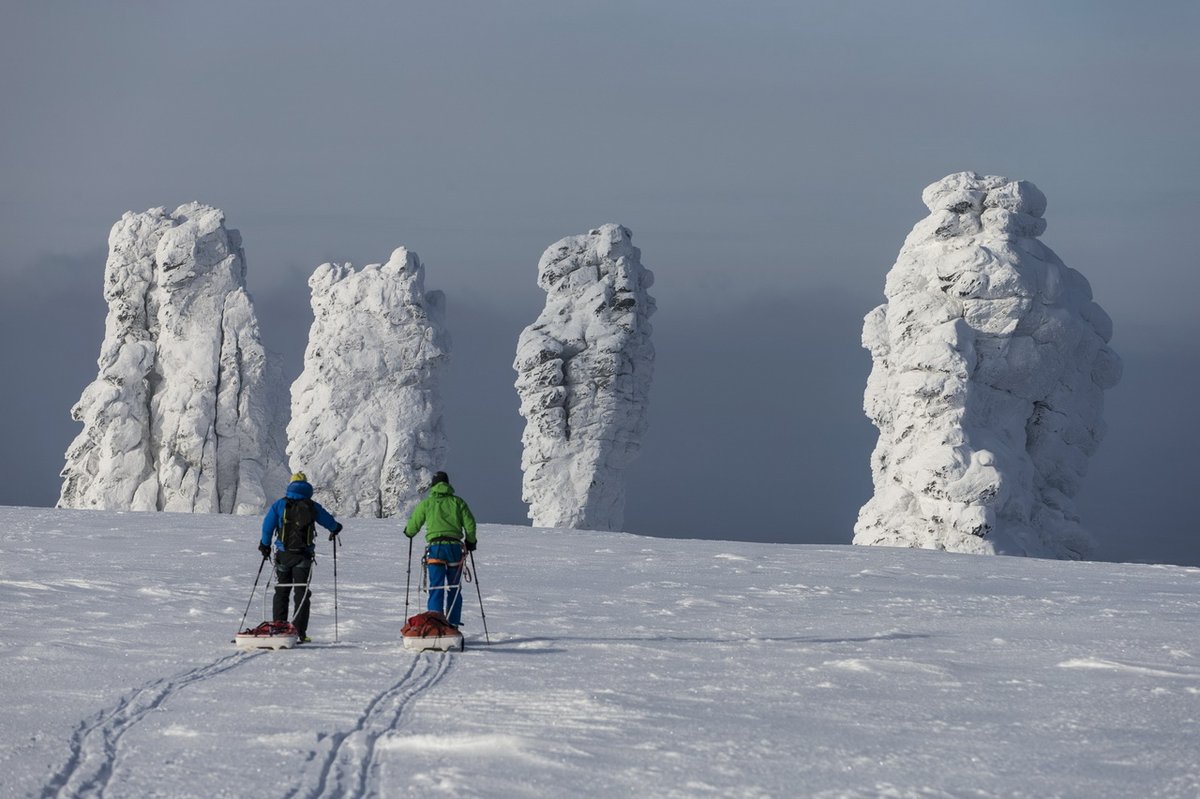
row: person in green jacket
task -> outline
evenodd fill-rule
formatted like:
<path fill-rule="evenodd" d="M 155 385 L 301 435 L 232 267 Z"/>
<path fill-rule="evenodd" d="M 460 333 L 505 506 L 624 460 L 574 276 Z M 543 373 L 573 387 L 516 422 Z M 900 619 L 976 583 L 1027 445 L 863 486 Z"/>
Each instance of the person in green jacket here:
<path fill-rule="evenodd" d="M 470 508 L 463 499 L 455 495 L 446 473 L 440 470 L 434 474 L 427 496 L 415 507 L 404 529 L 405 535 L 412 539 L 424 527 L 426 531 L 426 549 L 423 561 L 427 566 L 429 590 L 427 609 L 443 613 L 451 625 L 457 628 L 460 624 L 462 603 L 461 580 L 464 551 L 473 552 L 476 548 L 476 523 Z"/>

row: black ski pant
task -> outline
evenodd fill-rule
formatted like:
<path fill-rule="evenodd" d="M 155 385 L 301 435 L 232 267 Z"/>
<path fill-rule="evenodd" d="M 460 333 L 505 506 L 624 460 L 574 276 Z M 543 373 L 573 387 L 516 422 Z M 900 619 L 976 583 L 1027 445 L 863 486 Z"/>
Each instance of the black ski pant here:
<path fill-rule="evenodd" d="M 311 593 L 309 589 L 313 557 L 305 552 L 284 551 L 275 553 L 275 574 L 277 583 L 273 600 L 273 620 L 278 621 L 288 621 L 289 594 L 294 596 L 295 616 L 293 622 L 301 638 L 305 638 L 309 619 Z M 297 585 L 288 587 L 289 583 Z"/>

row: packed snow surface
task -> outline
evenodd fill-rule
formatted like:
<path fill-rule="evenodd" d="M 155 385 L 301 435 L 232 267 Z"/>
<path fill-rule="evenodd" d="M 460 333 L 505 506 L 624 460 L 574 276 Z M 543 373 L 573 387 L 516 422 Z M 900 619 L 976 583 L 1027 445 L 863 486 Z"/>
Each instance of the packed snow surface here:
<path fill-rule="evenodd" d="M 0 764 L 5 796 L 70 796 L 823 797 L 1194 797 L 1200 794 L 1200 568 L 969 556 L 915 549 L 663 540 L 626 534 L 481 525 L 476 582 L 467 585 L 465 653 L 411 653 L 402 648 L 407 548 L 397 520 L 363 519 L 347 525 L 337 557 L 337 604 L 330 544 L 322 539 L 311 632 L 317 643 L 279 652 L 239 653 L 230 641 L 248 605 L 247 625 L 261 621 L 264 572 L 255 597 L 257 519 L 234 516 L 1 508 Z M 414 563 L 410 611 L 418 610 L 418 569 Z M 485 642 L 480 595 L 491 643 Z"/>
<path fill-rule="evenodd" d="M 619 531 L 624 525 L 625 489 L 624 470 L 636 457 L 647 422 L 646 418 L 654 361 L 649 318 L 657 308 L 647 289 L 653 285 L 653 273 L 642 265 L 629 229 L 610 223 L 583 235 L 564 238 L 545 250 L 538 265 L 538 284 L 548 295 L 540 317 L 520 335 L 514 364 L 521 416 L 527 420 L 522 439 L 523 500 L 529 505 L 529 518 L 538 526 Z"/>
<path fill-rule="evenodd" d="M 407 516 L 436 472 L 444 467 L 446 445 L 438 378 L 451 346 L 444 322 L 444 294 L 424 289 L 425 268 L 416 254 L 400 247 L 384 265 L 372 264 L 356 272 L 351 265 L 324 264 L 309 278 L 313 315 L 302 375 L 292 384 L 292 415 L 288 427 L 288 453 L 293 470 L 301 470 L 327 493 L 322 501 L 336 516 Z"/>
<path fill-rule="evenodd" d="M 72 417 L 85 426 L 67 450 L 59 505 L 64 507 L 193 512 L 255 513 L 261 511 L 275 486 L 286 478 L 281 444 L 282 426 L 275 414 L 282 387 L 278 373 L 269 369 L 251 299 L 245 288 L 245 263 L 239 232 L 225 228 L 221 210 L 192 202 L 167 215 L 163 207 L 125 215 L 112 227 L 103 287 L 108 310 L 96 377 L 72 409 Z"/>
<path fill-rule="evenodd" d="M 1091 458 L 1104 434 L 1103 391 L 1119 381 L 1122 363 L 1108 345 L 1113 329 L 1108 315 L 1094 302 L 1088 281 L 1037 239 L 1045 229 L 1046 197 L 1030 182 L 964 172 L 948 176 L 924 189 L 923 200 L 932 213 L 913 228 L 886 280 L 886 302 L 866 316 L 862 340 L 874 360 L 865 395 L 865 411 L 881 432 L 871 461 L 875 494 L 860 511 L 854 543 L 1077 559 L 1087 557 L 1093 547 L 1073 503 Z"/>

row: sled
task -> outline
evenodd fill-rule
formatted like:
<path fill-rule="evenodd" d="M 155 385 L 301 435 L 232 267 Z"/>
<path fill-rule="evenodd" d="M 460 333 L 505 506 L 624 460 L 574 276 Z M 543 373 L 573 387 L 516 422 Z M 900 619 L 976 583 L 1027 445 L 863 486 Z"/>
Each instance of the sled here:
<path fill-rule="evenodd" d="M 435 611 L 428 611 L 409 618 L 402 629 L 402 642 L 405 649 L 412 651 L 461 651 L 464 647 L 463 635 L 454 627 L 447 622 L 444 615 Z"/>
<path fill-rule="evenodd" d="M 406 650 L 413 651 L 463 651 L 463 634 L 457 633 L 453 635 L 433 636 L 403 636 L 403 645 Z"/>
<path fill-rule="evenodd" d="M 265 621 L 254 628 L 248 628 L 236 634 L 234 641 L 237 648 L 242 650 L 265 649 L 277 650 L 296 647 L 299 637 L 298 632 L 294 625 L 288 622 Z"/>

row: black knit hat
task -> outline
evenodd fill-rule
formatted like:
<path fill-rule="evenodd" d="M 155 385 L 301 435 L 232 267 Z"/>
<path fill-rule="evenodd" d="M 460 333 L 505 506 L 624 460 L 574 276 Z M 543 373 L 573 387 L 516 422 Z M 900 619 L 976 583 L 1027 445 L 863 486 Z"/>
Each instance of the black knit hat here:
<path fill-rule="evenodd" d="M 430 485 L 431 486 L 441 483 L 449 483 L 449 479 L 447 473 L 443 471 L 438 471 L 433 476 Z"/>

